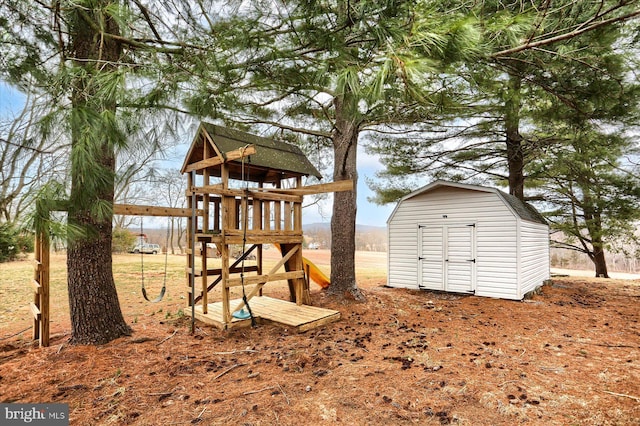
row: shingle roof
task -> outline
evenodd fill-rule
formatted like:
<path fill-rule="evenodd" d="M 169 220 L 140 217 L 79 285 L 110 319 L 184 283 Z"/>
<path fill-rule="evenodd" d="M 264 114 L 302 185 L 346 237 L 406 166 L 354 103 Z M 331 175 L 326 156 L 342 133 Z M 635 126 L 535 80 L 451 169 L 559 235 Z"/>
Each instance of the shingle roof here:
<path fill-rule="evenodd" d="M 496 193 L 515 211 L 520 218 L 533 222 L 547 224 L 547 222 L 544 218 L 534 207 L 527 203 L 512 195 L 496 189 Z"/>
<path fill-rule="evenodd" d="M 236 150 L 250 144 L 255 145 L 256 153 L 250 156 L 250 160 L 245 160 L 245 167 L 250 167 L 244 177 L 252 181 L 275 182 L 285 178 L 303 176 L 314 176 L 322 180 L 322 176 L 304 154 L 297 146 L 240 131 L 219 126 L 203 121 L 199 127 L 198 132 L 186 157 L 182 169 L 183 173 L 186 166 L 199 161 L 203 159 L 204 143 L 213 143 L 213 148 L 222 155 L 228 152 Z M 234 160 L 229 163 L 230 177 L 234 179 L 241 179 L 241 160 Z M 210 169 L 214 175 L 218 175 L 220 167 Z"/>

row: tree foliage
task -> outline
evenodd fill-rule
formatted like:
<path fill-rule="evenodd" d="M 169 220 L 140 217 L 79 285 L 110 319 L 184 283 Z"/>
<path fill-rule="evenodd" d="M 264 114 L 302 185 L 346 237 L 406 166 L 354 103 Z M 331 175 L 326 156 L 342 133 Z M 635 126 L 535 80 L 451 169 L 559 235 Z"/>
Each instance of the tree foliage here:
<path fill-rule="evenodd" d="M 17 259 L 19 255 L 23 254 L 32 253 L 34 248 L 34 239 L 32 233 L 20 229 L 10 222 L 0 222 L 0 263 L 10 261 Z"/>
<path fill-rule="evenodd" d="M 134 245 L 136 240 L 135 235 L 126 228 L 115 227 L 113 231 L 112 238 L 112 253 L 125 253 L 129 252 Z"/>
<path fill-rule="evenodd" d="M 478 183 L 495 183 L 509 187 L 509 192 L 524 199 L 524 186 L 530 172 L 525 166 L 556 141 L 539 136 L 532 121 L 559 106 L 565 106 L 578 112 L 581 117 L 593 120 L 620 120 L 623 114 L 629 116 L 629 106 L 633 104 L 633 94 L 629 93 L 629 62 L 634 56 L 620 43 L 629 37 L 629 28 L 611 24 L 605 27 L 591 24 L 636 16 L 637 5 L 622 3 L 579 2 L 566 1 L 546 4 L 539 10 L 524 2 L 509 6 L 484 1 L 481 15 L 487 28 L 495 28 L 494 21 L 515 23 L 508 34 L 496 31 L 493 48 L 499 50 L 454 72 L 460 79 L 461 107 L 425 132 L 415 132 L 407 135 L 400 143 L 393 139 L 377 138 L 370 151 L 381 156 L 386 168 L 381 176 L 390 182 L 373 185 L 377 192 L 376 200 L 383 203 L 392 201 L 413 188 L 406 184 L 404 176 L 420 174 L 431 177 L 474 181 Z M 505 48 L 509 44 L 522 44 L 516 48 Z M 539 44 L 548 42 L 543 49 Z"/>
<path fill-rule="evenodd" d="M 136 147 L 130 142 L 144 133 L 144 143 L 153 150 L 160 129 L 147 127 L 149 122 L 143 119 L 143 112 L 156 108 L 172 96 L 173 92 L 161 72 L 160 56 L 184 54 L 185 47 L 161 40 L 158 25 L 170 37 L 174 30 L 171 25 L 164 25 L 161 10 L 137 1 L 121 2 L 106 0 L 60 1 L 49 5 L 37 2 L 14 0 L 1 3 L 0 28 L 3 35 L 1 76 L 19 88 L 33 92 L 46 99 L 50 107 L 39 121 L 42 138 L 48 138 L 55 129 L 63 133 L 68 144 L 69 178 L 60 185 L 65 189 L 69 228 L 67 249 L 68 287 L 72 326 L 71 341 L 75 343 L 103 343 L 131 332 L 121 314 L 111 268 L 112 208 L 115 193 L 118 153 L 130 154 Z M 61 207 L 59 200 L 42 200 L 40 204 L 44 212 Z"/>
<path fill-rule="evenodd" d="M 221 53 L 229 66 L 220 66 L 219 57 L 213 68 L 191 68 L 192 75 L 199 75 L 195 86 L 199 89 L 187 100 L 190 107 L 204 115 L 219 116 L 226 105 L 235 107 L 223 115 L 225 119 L 247 126 L 270 127 L 273 135 L 310 144 L 315 152 L 328 149 L 333 167 L 332 180 L 352 179 L 357 185 L 357 149 L 366 133 L 392 130 L 392 126 L 402 126 L 434 116 L 451 102 L 442 71 L 454 62 L 477 55 L 481 49 L 480 29 L 466 7 L 450 10 L 444 2 L 363 1 L 309 2 L 272 2 L 260 9 L 254 9 L 216 29 L 215 36 L 226 49 Z M 355 280 L 354 245 L 357 195 L 355 191 L 334 193 L 332 224 L 332 292 L 360 297 Z M 212 97 L 210 81 L 220 81 L 219 75 L 232 85 Z M 209 37 L 203 29 L 196 37 Z M 439 20 L 431 19 L 432 14 L 438 14 Z"/>
<path fill-rule="evenodd" d="M 0 221 L 19 224 L 25 220 L 25 215 L 33 201 L 39 189 L 50 179 L 65 175 L 60 159 L 65 146 L 60 144 L 55 135 L 43 136 L 39 130 L 39 121 L 45 108 L 36 96 L 28 96 L 21 111 L 14 115 L 3 118 L 0 124 Z"/>
<path fill-rule="evenodd" d="M 601 167 L 592 168 L 589 175 L 579 175 L 576 169 L 551 177 L 546 171 L 578 163 L 577 157 L 567 157 L 559 152 L 581 152 L 583 160 L 604 161 L 603 153 L 589 148 L 595 144 L 612 145 L 605 161 L 613 165 L 630 152 L 630 144 L 612 144 L 612 137 L 603 129 L 610 127 L 624 133 L 624 128 L 638 119 L 638 84 L 633 77 L 635 49 L 629 42 L 637 32 L 637 24 L 620 25 L 622 21 L 638 16 L 638 5 L 631 2 L 564 2 L 544 3 L 540 9 L 529 8 L 525 2 L 508 6 L 484 1 L 480 16 L 489 21 L 518 19 L 514 23 L 520 38 L 498 33 L 495 46 L 499 51 L 474 64 L 470 64 L 458 75 L 464 79 L 460 87 L 466 95 L 467 108 L 459 109 L 459 115 L 442 121 L 427 132 L 407 135 L 403 143 L 383 138 L 376 139 L 370 150 L 381 156 L 387 168 L 381 175 L 387 179 L 387 183 L 373 183 L 377 203 L 393 202 L 416 187 L 405 176 L 422 176 L 503 185 L 515 196 L 561 205 L 557 193 L 572 193 L 571 204 L 582 198 L 581 206 L 563 204 L 566 210 L 554 209 L 554 216 L 563 211 L 564 217 L 553 216 L 556 229 L 562 229 L 580 240 L 580 249 L 593 259 L 598 275 L 607 275 L 603 252 L 606 240 L 623 234 L 619 225 L 626 222 L 627 231 L 634 216 L 615 208 L 603 209 L 590 205 L 594 198 L 604 200 L 610 198 L 596 188 L 609 186 L 616 199 L 633 198 L 633 185 Z M 543 192 L 539 182 L 545 182 Z M 521 46 L 505 48 L 509 44 Z"/>
<path fill-rule="evenodd" d="M 638 153 L 637 146 L 627 137 L 584 123 L 577 127 L 564 122 L 546 126 L 557 137 L 564 137 L 565 143 L 555 145 L 547 156 L 536 159 L 532 165 L 539 177 L 531 186 L 544 195 L 545 214 L 555 231 L 560 231 L 553 240 L 556 246 L 585 253 L 594 264 L 596 277 L 608 277 L 608 272 L 605 251 L 618 245 L 618 241 L 638 241 L 635 233 L 636 225 L 640 218 L 640 176 L 632 174 L 624 163 L 624 155 Z"/>

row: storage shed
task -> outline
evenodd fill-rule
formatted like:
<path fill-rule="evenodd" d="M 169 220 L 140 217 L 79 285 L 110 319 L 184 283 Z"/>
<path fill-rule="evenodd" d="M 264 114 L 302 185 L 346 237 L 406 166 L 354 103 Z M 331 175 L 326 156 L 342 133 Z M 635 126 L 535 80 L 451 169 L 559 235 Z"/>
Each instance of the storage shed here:
<path fill-rule="evenodd" d="M 409 194 L 400 200 L 387 221 L 388 237 L 388 286 L 393 287 L 438 290 L 460 293 L 469 293 L 481 296 L 520 300 L 527 294 L 543 284 L 550 276 L 549 230 L 546 221 L 534 208 L 515 197 L 494 188 L 438 180 Z"/>

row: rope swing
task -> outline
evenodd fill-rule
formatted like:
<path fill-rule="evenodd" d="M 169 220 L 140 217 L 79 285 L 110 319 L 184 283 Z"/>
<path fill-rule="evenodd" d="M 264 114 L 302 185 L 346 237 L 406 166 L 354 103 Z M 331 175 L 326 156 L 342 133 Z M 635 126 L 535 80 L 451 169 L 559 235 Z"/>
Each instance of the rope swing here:
<path fill-rule="evenodd" d="M 163 284 L 160 293 L 156 298 L 150 299 L 147 293 L 145 286 L 144 263 L 144 249 L 140 250 L 141 258 L 141 289 L 144 299 L 152 303 L 156 303 L 160 302 L 163 298 L 166 292 L 167 271 L 168 257 L 168 246 L 170 234 L 170 223 L 171 219 L 169 216 L 169 222 L 167 226 L 167 230 L 165 246 L 165 260 L 164 265 Z M 143 220 L 141 216 L 140 223 L 140 234 L 144 236 L 143 225 Z"/>
<path fill-rule="evenodd" d="M 242 308 L 231 315 L 235 318 L 244 319 L 251 318 L 252 327 L 256 327 L 256 321 L 248 301 L 246 294 L 244 280 L 246 245 L 248 221 L 248 215 L 249 173 L 247 170 L 247 177 L 245 180 L 245 161 L 244 150 L 246 150 L 249 145 L 242 148 L 241 171 L 241 177 L 245 186 L 243 194 L 244 201 L 243 203 L 244 207 L 242 212 L 243 216 L 243 232 L 241 273 L 240 273 L 242 292 L 242 299 L 246 308 Z M 250 165 L 250 155 L 248 158 L 248 162 Z"/>

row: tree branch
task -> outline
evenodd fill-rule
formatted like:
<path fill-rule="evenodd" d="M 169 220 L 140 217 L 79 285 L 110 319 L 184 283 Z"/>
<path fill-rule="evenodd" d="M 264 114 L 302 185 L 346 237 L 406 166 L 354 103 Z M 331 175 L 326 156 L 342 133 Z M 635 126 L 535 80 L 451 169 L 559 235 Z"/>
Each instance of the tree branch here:
<path fill-rule="evenodd" d="M 288 130 L 297 133 L 299 133 L 326 138 L 331 138 L 331 134 L 327 132 L 316 130 L 295 127 L 287 125 L 277 122 L 265 120 L 247 120 L 242 123 L 249 124 L 265 124 L 273 126 L 284 130 Z"/>
<path fill-rule="evenodd" d="M 640 10 L 637 10 L 626 15 L 603 20 L 579 29 L 574 30 L 560 35 L 533 42 L 529 41 L 519 46 L 494 53 L 490 57 L 494 59 L 500 59 L 519 52 L 537 47 L 543 46 L 570 39 L 587 32 L 615 23 L 630 20 L 640 16 Z"/>

